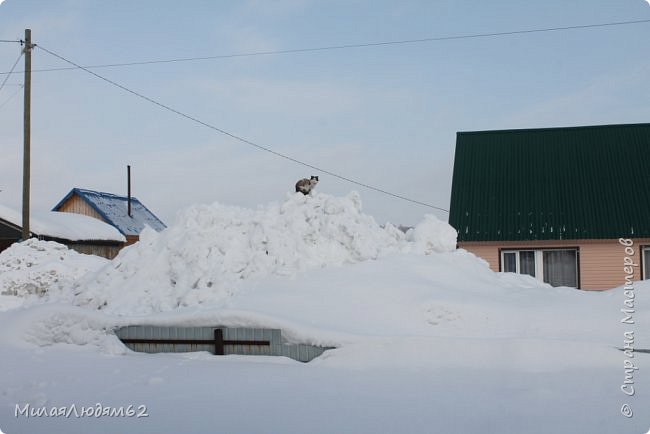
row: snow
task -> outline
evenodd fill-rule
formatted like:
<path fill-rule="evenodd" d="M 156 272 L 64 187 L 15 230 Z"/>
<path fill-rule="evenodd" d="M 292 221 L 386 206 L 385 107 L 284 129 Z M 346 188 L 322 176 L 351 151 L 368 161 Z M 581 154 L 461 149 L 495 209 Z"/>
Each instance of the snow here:
<path fill-rule="evenodd" d="M 182 212 L 174 225 L 161 233 L 150 230 L 144 230 L 139 243 L 122 251 L 112 263 L 80 282 L 81 291 L 75 303 L 104 308 L 109 312 L 142 314 L 216 302 L 232 296 L 244 279 L 259 279 L 271 275 L 291 276 L 316 268 L 341 266 L 379 258 L 391 253 L 418 249 L 424 252 L 453 250 L 455 246 L 455 231 L 448 225 L 431 216 L 414 230 L 418 241 L 411 244 L 400 230 L 389 224 L 382 228 L 373 218 L 362 213 L 359 194 L 353 193 L 341 198 L 322 194 L 309 195 L 293 194 L 282 204 L 274 203 L 255 211 L 219 204 L 193 206 Z M 436 239 L 437 228 L 443 228 L 440 240 Z"/>
<path fill-rule="evenodd" d="M 456 248 L 457 240 L 457 232 L 448 224 L 440 220 L 435 215 L 425 215 L 424 220 L 414 228 L 409 230 L 406 234 L 408 240 L 414 242 L 418 249 L 426 253 L 437 252 L 448 252 L 452 251 Z"/>
<path fill-rule="evenodd" d="M 650 403 L 650 354 L 634 353 L 636 395 L 628 398 L 619 389 L 624 379 L 623 331 L 635 330 L 635 348 L 650 348 L 650 338 L 642 332 L 650 328 L 649 281 L 635 283 L 634 325 L 621 324 L 625 295 L 622 287 L 599 293 L 551 287 L 528 276 L 492 272 L 483 260 L 455 247 L 455 235 L 446 224 L 430 216 L 406 235 L 388 224 L 383 228 L 363 212 L 358 194 L 336 197 L 317 193 L 312 196 L 290 195 L 285 202 L 250 210 L 218 204 L 193 206 L 181 213 L 176 223 L 161 233 L 145 230 L 141 242 L 124 250 L 115 260 L 77 271 L 71 260 L 65 285 L 50 286 L 46 295 L 21 305 L 5 296 L 0 321 L 3 374 L 0 380 L 0 428 L 7 432 L 138 432 L 321 433 L 356 432 L 462 433 L 483 432 L 518 433 L 576 432 L 605 433 L 646 432 L 650 418 L 644 411 Z M 338 347 L 307 364 L 271 357 L 232 356 L 216 357 L 206 353 L 146 354 L 129 352 L 109 330 L 129 324 L 246 326 L 280 328 L 290 342 Z M 74 404 L 81 406 L 147 405 L 148 418 L 14 418 L 15 405 L 58 407 Z M 63 251 L 49 244 L 42 252 L 54 263 Z M 629 403 L 636 412 L 630 420 L 619 414 L 622 403 Z M 13 251 L 17 259 L 35 253 Z"/>
<path fill-rule="evenodd" d="M 44 241 L 32 238 L 24 242 L 14 244 L 0 253 L 0 293 L 4 296 L 14 296 L 25 297 L 31 295 L 43 295 L 47 292 L 69 287 L 77 280 L 91 270 L 95 270 L 105 265 L 109 261 L 96 256 L 80 254 L 56 242 Z"/>
<path fill-rule="evenodd" d="M 43 212 L 33 211 L 30 216 L 30 231 L 36 235 L 73 241 L 89 241 L 93 240 L 102 241 L 111 241 L 126 242 L 125 237 L 114 227 L 94 218 L 79 214 L 58 212 Z M 22 218 L 21 214 L 14 210 L 0 204 L 0 218 L 22 228 Z"/>

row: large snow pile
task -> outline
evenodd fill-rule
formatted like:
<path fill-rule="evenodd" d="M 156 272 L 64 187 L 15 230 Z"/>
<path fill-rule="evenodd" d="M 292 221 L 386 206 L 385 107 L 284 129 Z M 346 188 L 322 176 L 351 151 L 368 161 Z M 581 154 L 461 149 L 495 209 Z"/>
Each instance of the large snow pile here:
<path fill-rule="evenodd" d="M 235 292 L 241 280 L 272 275 L 292 276 L 310 269 L 355 263 L 385 256 L 395 252 L 418 251 L 425 253 L 455 250 L 456 239 L 454 229 L 430 215 L 414 232 L 414 242 L 409 242 L 403 233 L 389 223 L 383 228 L 370 216 L 363 214 L 360 196 L 355 191 L 344 197 L 316 194 L 312 196 L 290 195 L 285 202 L 253 210 L 219 204 L 192 206 L 180 214 L 175 225 L 160 233 L 150 230 L 144 230 L 139 243 L 122 251 L 114 261 L 96 273 L 85 277 L 78 285 L 76 304 L 112 310 L 119 305 L 130 306 L 130 312 L 149 313 L 222 300 Z"/>
<path fill-rule="evenodd" d="M 99 257 L 81 254 L 69 249 L 65 246 L 56 242 L 44 241 L 32 238 L 24 242 L 14 244 L 0 254 L 0 294 L 5 295 L 19 296 L 42 295 L 51 290 L 69 287 L 82 276 L 90 271 L 94 271 L 105 265 L 108 261 Z"/>

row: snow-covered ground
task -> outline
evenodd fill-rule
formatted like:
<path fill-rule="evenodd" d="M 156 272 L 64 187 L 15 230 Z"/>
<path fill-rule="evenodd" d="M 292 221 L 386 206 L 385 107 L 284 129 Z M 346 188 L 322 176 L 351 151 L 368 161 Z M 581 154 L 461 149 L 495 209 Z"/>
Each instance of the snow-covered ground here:
<path fill-rule="evenodd" d="M 192 207 L 181 213 L 175 225 L 160 233 L 147 230 L 140 243 L 126 249 L 112 262 L 70 252 L 53 243 L 30 241 L 0 253 L 0 285 L 7 294 L 0 297 L 0 343 L 2 374 L 0 378 L 0 429 L 6 433 L 75 432 L 385 433 L 645 433 L 650 427 L 650 354 L 634 353 L 633 359 L 620 352 L 626 331 L 634 330 L 635 348 L 650 348 L 650 281 L 636 284 L 634 324 L 622 324 L 623 288 L 598 293 L 551 287 L 529 277 L 491 272 L 485 262 L 462 250 L 455 250 L 455 233 L 432 215 L 406 235 L 389 225 L 381 227 L 361 210 L 361 201 L 356 193 L 342 198 L 319 194 L 309 197 L 296 194 L 281 203 L 250 211 L 218 204 Z M 276 357 L 214 356 L 207 353 L 147 354 L 129 352 L 109 330 L 127 324 L 253 326 L 280 328 L 292 342 L 338 347 L 307 364 Z M 145 405 L 148 417 L 14 417 L 15 409 L 97 405 L 116 407 Z M 624 361 L 633 361 L 634 396 L 623 395 Z M 626 419 L 619 410 L 627 402 L 635 415 Z"/>

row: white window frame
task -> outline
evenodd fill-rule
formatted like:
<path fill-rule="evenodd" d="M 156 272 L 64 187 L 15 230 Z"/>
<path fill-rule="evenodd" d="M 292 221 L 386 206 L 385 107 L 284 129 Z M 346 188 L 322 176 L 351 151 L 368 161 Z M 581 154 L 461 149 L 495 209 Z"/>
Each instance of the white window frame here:
<path fill-rule="evenodd" d="M 559 250 L 576 251 L 576 280 L 579 289 L 580 282 L 579 275 L 579 249 L 575 247 L 573 248 L 551 248 L 553 249 L 536 248 L 502 249 L 500 253 L 500 271 L 504 273 L 505 259 L 504 254 L 509 253 L 516 253 L 516 274 L 522 274 L 520 270 L 520 257 L 519 252 L 526 251 L 533 251 L 535 256 L 535 276 L 530 276 L 544 283 L 544 274 L 543 253 L 546 251 L 555 251 Z M 650 256 L 650 246 L 643 250 L 645 255 L 647 250 L 647 255 Z"/>
<path fill-rule="evenodd" d="M 642 258 L 642 267 L 641 272 L 642 280 L 650 279 L 650 275 L 647 275 L 646 270 L 650 264 L 650 246 L 645 245 L 647 246 L 641 246 Z"/>
<path fill-rule="evenodd" d="M 534 252 L 535 258 L 535 270 L 536 278 L 538 269 L 538 255 L 536 249 L 514 249 L 510 250 L 501 250 L 501 271 L 504 272 L 505 260 L 505 254 L 510 253 L 514 253 L 516 258 L 515 263 L 516 272 L 514 273 L 521 274 L 520 257 L 520 252 Z"/>

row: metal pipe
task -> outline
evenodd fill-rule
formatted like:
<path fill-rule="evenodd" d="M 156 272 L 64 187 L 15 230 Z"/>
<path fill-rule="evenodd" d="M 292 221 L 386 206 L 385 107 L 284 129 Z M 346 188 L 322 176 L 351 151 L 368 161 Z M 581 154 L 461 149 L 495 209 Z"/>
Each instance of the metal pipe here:
<path fill-rule="evenodd" d="M 128 216 L 131 217 L 132 211 L 132 206 L 131 201 L 132 203 L 131 194 L 131 166 L 127 164 L 127 175 L 128 181 L 127 179 L 128 189 Z"/>

